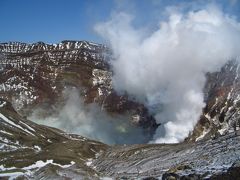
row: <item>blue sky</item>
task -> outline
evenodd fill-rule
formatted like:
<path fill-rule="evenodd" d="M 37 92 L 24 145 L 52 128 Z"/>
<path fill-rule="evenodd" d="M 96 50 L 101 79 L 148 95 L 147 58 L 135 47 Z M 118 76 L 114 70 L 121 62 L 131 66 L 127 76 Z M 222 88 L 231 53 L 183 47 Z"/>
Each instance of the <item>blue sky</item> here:
<path fill-rule="evenodd" d="M 98 22 L 106 21 L 114 11 L 123 11 L 134 14 L 137 17 L 135 23 L 140 26 L 147 25 L 151 27 L 155 25 L 160 18 L 165 7 L 171 5 L 190 4 L 197 1 L 202 6 L 211 0 L 196 0 L 192 1 L 188 0 L 128 0 L 50 0 L 0 0 L 0 42 L 15 41 L 19 41 L 31 43 L 33 42 L 42 41 L 50 43 L 56 43 L 62 40 L 86 40 L 99 42 L 103 41 L 96 34 L 93 29 L 94 25 Z M 239 20 L 240 8 L 240 4 L 239 0 L 215 0 L 224 10 L 230 14 L 235 15 Z"/>

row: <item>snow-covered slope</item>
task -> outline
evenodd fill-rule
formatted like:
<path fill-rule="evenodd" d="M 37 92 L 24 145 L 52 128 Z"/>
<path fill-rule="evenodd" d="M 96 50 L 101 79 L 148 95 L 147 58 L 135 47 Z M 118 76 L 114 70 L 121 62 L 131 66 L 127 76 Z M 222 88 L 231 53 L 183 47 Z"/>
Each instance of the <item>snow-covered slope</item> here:
<path fill-rule="evenodd" d="M 105 150 L 107 146 L 101 143 L 87 139 L 77 135 L 67 134 L 62 131 L 52 128 L 36 124 L 23 118 L 15 112 L 10 103 L 0 99 L 0 175 L 0 179 L 3 177 L 24 177 L 28 179 L 53 178 L 73 177 L 82 176 L 97 178 L 99 174 L 92 169 L 88 168 L 87 164 L 90 159 L 94 159 L 98 154 Z M 65 171 L 69 172 L 66 175 Z"/>

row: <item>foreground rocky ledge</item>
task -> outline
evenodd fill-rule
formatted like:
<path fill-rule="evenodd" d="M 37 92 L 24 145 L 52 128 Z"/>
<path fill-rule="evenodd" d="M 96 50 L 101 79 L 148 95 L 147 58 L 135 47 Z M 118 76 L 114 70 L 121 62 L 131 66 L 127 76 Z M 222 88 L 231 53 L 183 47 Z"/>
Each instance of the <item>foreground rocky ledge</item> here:
<path fill-rule="evenodd" d="M 176 179 L 185 177 L 186 178 L 194 177 L 194 179 L 210 178 L 225 177 L 230 179 L 239 177 L 240 164 L 239 157 L 240 149 L 239 144 L 240 137 L 233 133 L 211 140 L 195 143 L 163 144 L 141 145 L 110 147 L 100 156 L 96 159 L 92 165 L 98 171 L 110 176 L 131 178 L 138 177 L 164 177 L 164 179 L 168 177 L 175 177 Z"/>

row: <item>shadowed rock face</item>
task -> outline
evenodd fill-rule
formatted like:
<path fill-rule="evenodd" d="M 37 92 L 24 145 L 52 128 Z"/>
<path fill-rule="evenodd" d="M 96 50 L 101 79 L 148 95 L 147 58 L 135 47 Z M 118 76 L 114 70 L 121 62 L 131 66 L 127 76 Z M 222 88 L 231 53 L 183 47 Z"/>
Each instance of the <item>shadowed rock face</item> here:
<path fill-rule="evenodd" d="M 55 111 L 62 105 L 63 107 L 65 99 L 62 92 L 67 88 L 72 87 L 76 87 L 86 103 L 97 103 L 102 109 L 110 114 L 125 114 L 129 122 L 137 127 L 142 127 L 147 138 L 146 142 L 150 140 L 157 127 L 155 120 L 148 112 L 144 105 L 129 99 L 127 95 L 119 95 L 112 89 L 112 73 L 107 62 L 110 52 L 105 46 L 84 41 L 64 41 L 55 45 L 49 45 L 41 42 L 33 44 L 29 44 L 14 42 L 0 44 L 0 65 L 1 69 L 0 74 L 0 97 L 12 102 L 14 108 L 24 116 L 30 115 L 34 109 L 41 108 L 45 109 L 44 113 L 46 117 L 52 113 L 59 113 Z"/>
<path fill-rule="evenodd" d="M 193 141 L 200 140 L 205 138 L 209 138 L 225 134 L 238 130 L 240 125 L 240 74 L 239 61 L 235 60 L 230 61 L 223 67 L 217 72 L 207 74 L 207 81 L 204 90 L 206 107 L 203 109 L 203 113 L 194 130 L 189 138 L 186 139 Z"/>

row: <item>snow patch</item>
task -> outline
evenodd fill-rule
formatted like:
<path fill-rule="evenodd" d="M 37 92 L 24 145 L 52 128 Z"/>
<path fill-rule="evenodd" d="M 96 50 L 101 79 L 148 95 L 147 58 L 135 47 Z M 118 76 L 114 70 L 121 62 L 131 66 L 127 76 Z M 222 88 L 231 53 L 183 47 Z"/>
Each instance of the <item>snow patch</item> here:
<path fill-rule="evenodd" d="M 0 130 L 0 132 L 5 134 L 13 136 L 12 135 L 14 134 L 4 131 L 5 130 Z"/>
<path fill-rule="evenodd" d="M 24 173 L 22 172 L 10 172 L 8 173 L 0 173 L 0 177 L 10 177 L 9 180 L 11 180 L 15 179 L 19 176 L 24 175 Z"/>
<path fill-rule="evenodd" d="M 31 127 L 25 123 L 21 121 L 19 122 L 28 128 L 28 129 L 34 132 L 36 131 Z"/>
<path fill-rule="evenodd" d="M 6 104 L 6 102 L 0 102 L 0 108 L 4 107 Z"/>
<path fill-rule="evenodd" d="M 87 160 L 85 164 L 88 166 L 92 166 L 91 165 L 93 161 L 91 157 L 90 159 Z"/>
<path fill-rule="evenodd" d="M 41 147 L 40 147 L 36 145 L 34 145 L 34 149 L 38 150 L 36 151 L 41 151 Z"/>
<path fill-rule="evenodd" d="M 41 168 L 47 165 L 47 164 L 51 164 L 62 167 L 63 168 L 67 168 L 75 164 L 75 162 L 73 161 L 70 162 L 70 164 L 64 165 L 58 164 L 53 162 L 53 160 L 46 160 L 46 162 L 45 162 L 41 160 L 38 161 L 31 165 L 23 168 L 21 169 L 28 170 L 37 168 Z"/>
<path fill-rule="evenodd" d="M 210 130 L 211 129 L 206 129 L 204 126 L 204 129 L 201 135 L 197 138 L 196 137 L 196 141 L 198 141 L 204 138 L 206 134 L 208 134 Z"/>
<path fill-rule="evenodd" d="M 27 133 L 32 135 L 35 136 L 35 135 L 26 129 L 23 128 L 19 125 L 18 125 L 11 121 L 2 114 L 0 112 L 0 119 L 4 120 L 5 122 L 17 128 L 22 130 Z"/>

